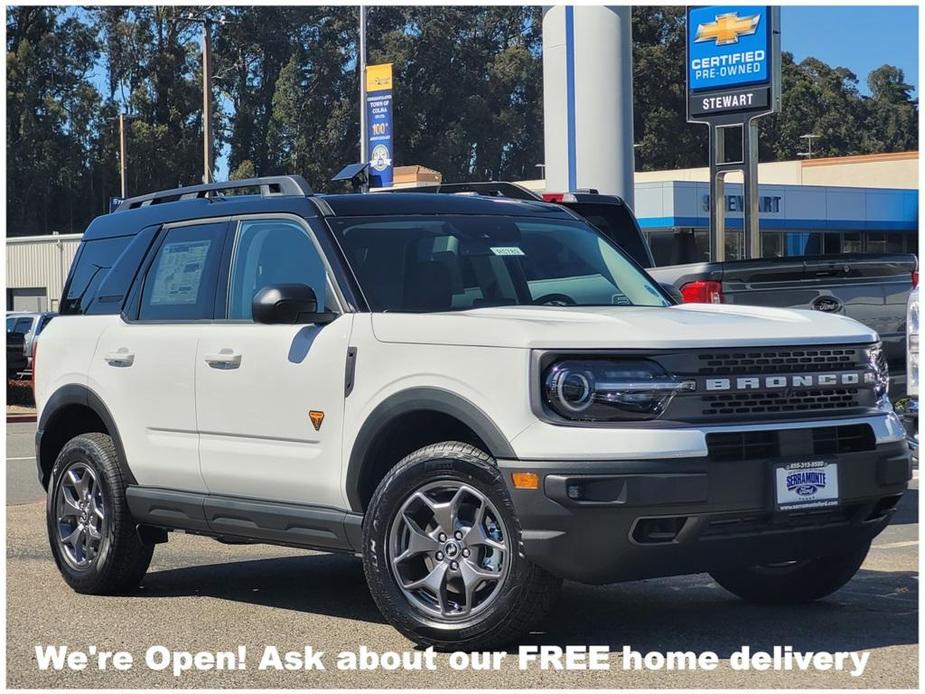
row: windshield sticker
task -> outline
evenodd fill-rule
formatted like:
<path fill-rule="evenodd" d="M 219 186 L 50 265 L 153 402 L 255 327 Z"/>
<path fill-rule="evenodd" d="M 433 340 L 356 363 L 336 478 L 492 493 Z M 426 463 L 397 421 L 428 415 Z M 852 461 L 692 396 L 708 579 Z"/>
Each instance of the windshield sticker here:
<path fill-rule="evenodd" d="M 490 247 L 490 249 L 495 256 L 523 256 L 525 255 L 521 248 L 512 246 L 503 246 L 501 247 Z"/>

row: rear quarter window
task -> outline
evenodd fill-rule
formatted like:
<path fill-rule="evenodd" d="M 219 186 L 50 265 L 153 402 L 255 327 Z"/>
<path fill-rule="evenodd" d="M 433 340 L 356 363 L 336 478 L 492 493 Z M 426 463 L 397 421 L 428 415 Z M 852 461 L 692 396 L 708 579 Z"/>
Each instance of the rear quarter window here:
<path fill-rule="evenodd" d="M 65 315 L 84 314 L 96 297 L 99 286 L 131 241 L 132 235 L 112 238 L 83 241 L 71 269 L 60 307 L 60 314 Z"/>

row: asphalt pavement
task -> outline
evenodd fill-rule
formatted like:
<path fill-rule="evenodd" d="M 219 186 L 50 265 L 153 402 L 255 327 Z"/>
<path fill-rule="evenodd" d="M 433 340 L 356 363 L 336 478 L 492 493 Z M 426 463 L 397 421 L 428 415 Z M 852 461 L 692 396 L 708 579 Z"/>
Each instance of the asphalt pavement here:
<path fill-rule="evenodd" d="M 11 687 L 45 688 L 276 687 L 471 688 L 505 687 L 722 688 L 916 688 L 918 684 L 918 480 L 914 480 L 892 524 L 876 541 L 858 576 L 831 597 L 808 606 L 770 607 L 747 605 L 725 592 L 704 574 L 595 587 L 566 583 L 556 611 L 520 644 L 597 644 L 611 647 L 610 671 L 519 671 L 515 655 L 503 660 L 499 671 L 452 670 L 447 654 L 436 656 L 436 671 L 344 671 L 334 668 L 337 653 L 365 648 L 380 652 L 413 650 L 413 645 L 384 622 L 367 591 L 360 562 L 355 558 L 260 545 L 228 546 L 206 538 L 177 534 L 156 549 L 152 565 L 140 588 L 125 597 L 78 596 L 63 583 L 51 559 L 45 533 L 43 491 L 36 481 L 32 445 L 34 423 L 7 426 L 7 685 Z M 735 671 L 728 659 L 745 644 L 754 651 L 789 645 L 796 651 L 870 651 L 864 675 L 854 678 L 847 672 Z M 173 673 L 145 668 L 144 653 L 153 645 L 175 651 L 236 651 L 241 644 L 247 648 L 247 669 Z M 35 648 L 55 644 L 77 649 L 124 650 L 133 653 L 135 664 L 130 670 L 39 671 Z M 714 651 L 722 659 L 716 671 L 624 671 L 619 653 L 626 644 L 636 651 Z M 258 671 L 257 666 L 268 644 L 285 651 L 303 651 L 306 645 L 325 652 L 326 671 Z"/>

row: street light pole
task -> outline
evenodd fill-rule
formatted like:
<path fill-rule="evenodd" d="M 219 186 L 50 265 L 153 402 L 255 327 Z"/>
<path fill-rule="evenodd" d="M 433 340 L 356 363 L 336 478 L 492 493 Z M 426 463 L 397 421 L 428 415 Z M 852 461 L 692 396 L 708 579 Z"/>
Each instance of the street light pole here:
<path fill-rule="evenodd" d="M 813 156 L 813 140 L 822 137 L 817 134 L 805 134 L 800 136 L 800 139 L 807 140 L 807 151 L 803 152 L 798 152 L 796 156 L 805 157 L 810 160 Z"/>
<path fill-rule="evenodd" d="M 360 5 L 359 10 L 359 54 L 358 58 L 360 90 L 360 162 L 364 163 L 368 161 L 367 152 L 368 148 L 367 137 L 366 105 L 366 5 Z"/>
<path fill-rule="evenodd" d="M 121 197 L 123 200 L 127 198 L 127 169 L 126 152 L 127 148 L 126 143 L 125 120 L 125 116 L 124 112 L 120 112 L 119 117 L 119 128 L 120 154 L 119 159 L 120 169 Z"/>
<path fill-rule="evenodd" d="M 211 74 L 211 23 L 207 17 L 203 21 L 203 50 L 202 61 L 203 95 L 203 165 L 204 169 L 203 178 L 203 183 L 208 183 L 212 181 L 213 163 L 212 113 Z"/>

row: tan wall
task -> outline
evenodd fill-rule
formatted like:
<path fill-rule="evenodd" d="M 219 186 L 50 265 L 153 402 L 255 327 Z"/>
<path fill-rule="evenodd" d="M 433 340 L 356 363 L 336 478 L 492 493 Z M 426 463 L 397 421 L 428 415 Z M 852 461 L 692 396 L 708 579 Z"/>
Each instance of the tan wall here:
<path fill-rule="evenodd" d="M 80 242 L 81 234 L 72 235 L 24 237 L 7 239 L 6 248 L 6 276 L 7 288 L 46 288 L 49 310 L 57 310 L 64 283 Z"/>
<path fill-rule="evenodd" d="M 883 188 L 918 189 L 918 151 L 898 153 L 777 162 L 759 163 L 759 183 L 766 184 L 814 185 Z M 709 169 L 705 167 L 684 169 L 646 172 L 635 172 L 635 182 L 686 181 L 696 181 L 705 182 L 709 180 Z M 741 183 L 741 174 L 729 174 L 727 182 Z"/>

